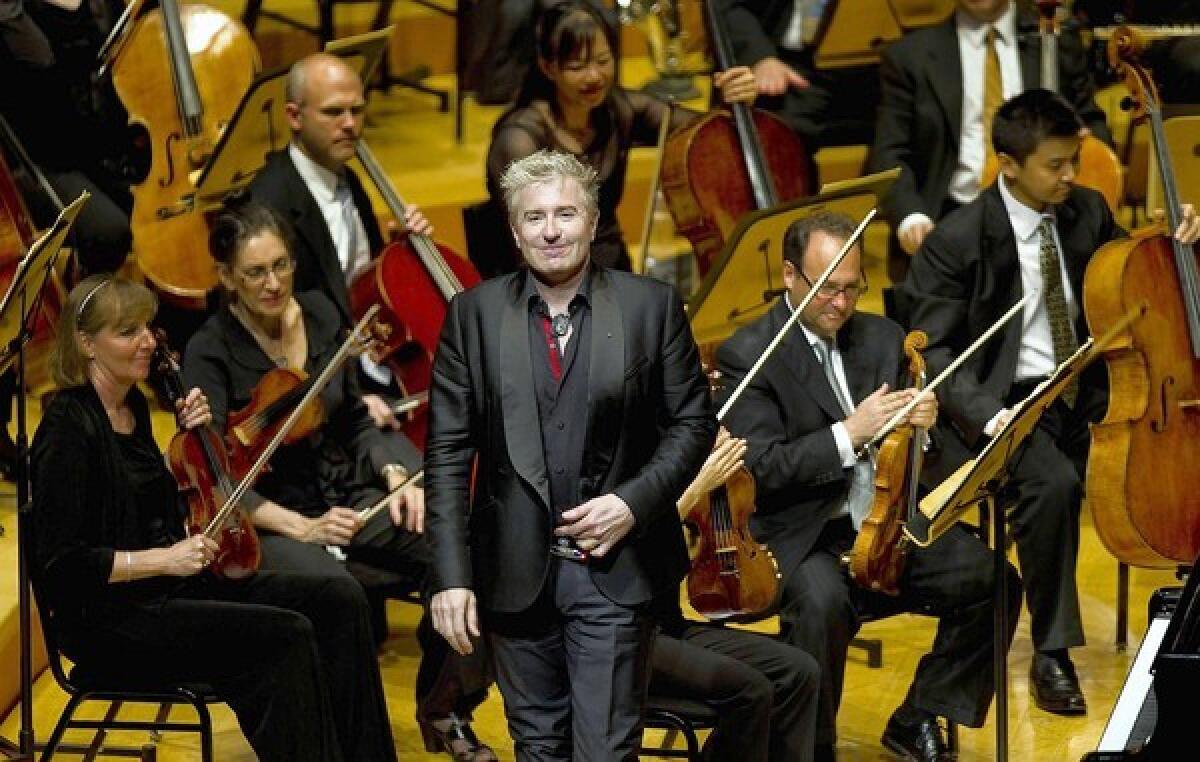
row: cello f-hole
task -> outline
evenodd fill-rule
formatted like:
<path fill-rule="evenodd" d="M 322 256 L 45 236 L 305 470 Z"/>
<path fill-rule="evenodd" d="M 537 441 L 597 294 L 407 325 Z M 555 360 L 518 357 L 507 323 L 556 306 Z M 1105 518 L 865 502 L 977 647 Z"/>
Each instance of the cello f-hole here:
<path fill-rule="evenodd" d="M 1166 376 L 1163 380 L 1160 386 L 1159 397 L 1159 404 L 1160 414 L 1158 420 L 1152 421 L 1150 426 L 1155 433 L 1162 433 L 1166 431 L 1169 425 L 1169 416 L 1171 389 L 1175 384 L 1175 380 L 1173 376 Z"/>
<path fill-rule="evenodd" d="M 171 132 L 167 137 L 165 144 L 166 172 L 165 177 L 159 179 L 159 186 L 163 188 L 169 187 L 174 182 L 175 174 L 175 169 L 173 163 L 172 145 L 182 139 L 181 135 L 177 132 Z"/>

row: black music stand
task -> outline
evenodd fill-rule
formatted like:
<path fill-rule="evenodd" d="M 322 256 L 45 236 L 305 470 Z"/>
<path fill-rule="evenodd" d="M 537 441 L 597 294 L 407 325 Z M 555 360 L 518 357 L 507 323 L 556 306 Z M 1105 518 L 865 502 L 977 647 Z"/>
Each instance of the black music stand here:
<path fill-rule="evenodd" d="M 17 406 L 16 465 L 17 504 L 19 633 L 20 665 L 20 727 L 17 745 L 0 738 L 0 755 L 19 760 L 33 760 L 35 745 L 32 714 L 31 593 L 29 573 L 31 532 L 29 514 L 31 510 L 28 459 L 24 347 L 32 337 L 37 318 L 40 313 L 44 291 L 58 255 L 76 217 L 90 195 L 85 190 L 77 199 L 61 211 L 53 226 L 35 242 L 18 264 L 10 286 L 0 305 L 0 372 L 7 371 L 12 363 L 17 363 L 17 386 L 15 398 Z"/>
<path fill-rule="evenodd" d="M 905 527 L 904 532 L 909 541 L 925 548 L 956 523 L 973 507 L 985 506 L 991 521 L 995 583 L 993 600 L 994 622 L 994 676 L 996 700 L 996 761 L 1006 762 L 1008 758 L 1007 589 L 1006 560 L 1006 526 L 1001 499 L 1009 496 L 1008 482 L 1017 459 L 1023 455 L 1020 446 L 1032 432 L 1043 414 L 1088 365 L 1100 356 L 1097 346 L 1105 346 L 1115 330 L 1098 342 L 1091 337 L 1045 381 L 1015 407 L 1009 420 L 995 435 L 978 457 L 966 463 L 922 500 L 918 512 Z M 1136 312 L 1119 323 L 1117 327 L 1122 329 L 1142 313 Z"/>

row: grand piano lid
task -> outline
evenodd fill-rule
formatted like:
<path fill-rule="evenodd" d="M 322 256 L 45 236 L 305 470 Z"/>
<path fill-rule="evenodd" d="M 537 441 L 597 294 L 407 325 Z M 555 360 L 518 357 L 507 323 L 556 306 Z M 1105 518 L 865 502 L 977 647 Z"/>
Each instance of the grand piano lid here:
<path fill-rule="evenodd" d="M 858 223 L 874 208 L 899 176 L 900 168 L 824 186 L 819 194 L 748 214 L 739 221 L 698 289 L 687 304 L 693 333 L 699 344 L 725 339 L 737 328 L 759 317 L 768 310 L 784 287 L 782 276 L 782 244 L 785 232 L 792 222 L 822 210 L 842 212 Z"/>

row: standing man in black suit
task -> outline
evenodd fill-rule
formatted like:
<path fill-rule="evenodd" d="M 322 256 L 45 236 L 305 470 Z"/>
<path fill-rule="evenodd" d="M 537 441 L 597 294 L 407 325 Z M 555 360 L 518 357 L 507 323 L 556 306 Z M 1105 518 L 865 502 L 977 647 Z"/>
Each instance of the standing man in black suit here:
<path fill-rule="evenodd" d="M 546 150 L 513 162 L 501 178 L 513 234 L 527 267 L 459 294 L 451 303 L 435 360 L 426 464 L 427 520 L 436 576 L 432 606 L 435 626 L 460 653 L 473 650 L 471 638 L 487 632 L 518 760 L 633 760 L 638 746 L 650 626 L 645 607 L 656 593 L 676 588 L 689 563 L 674 505 L 708 455 L 717 431 L 698 355 L 678 294 L 658 281 L 601 268 L 590 261 L 589 245 L 598 220 L 596 173 L 568 154 Z"/>
<path fill-rule="evenodd" d="M 989 129 L 996 107 L 1022 91 L 1041 86 L 1041 56 L 1036 16 L 1017 9 L 1015 0 L 956 0 L 957 11 L 943 23 L 908 34 L 885 49 L 880 68 L 881 91 L 874 143 L 868 165 L 870 172 L 900 167 L 903 172 L 881 205 L 903 252 L 892 250 L 888 269 L 894 281 L 900 280 L 925 237 L 949 211 L 973 200 L 981 191 L 981 178 L 989 150 Z M 1078 34 L 1066 31 L 1059 37 L 1059 81 L 1063 95 L 1071 101 L 1094 136 L 1112 142 L 1102 113 L 1093 100 L 1094 89 Z"/>
<path fill-rule="evenodd" d="M 898 295 L 910 305 L 913 326 L 928 333 L 927 359 L 931 374 L 940 372 L 1026 293 L 1042 294 L 937 390 L 943 415 L 939 425 L 938 450 L 926 459 L 926 480 L 935 485 L 980 451 L 1020 402 L 1088 336 L 1081 304 L 1085 269 L 1095 249 L 1123 234 L 1100 193 L 1072 185 L 1084 125 L 1065 98 L 1037 88 L 1013 98 L 998 109 L 991 135 L 1002 172 L 997 182 L 972 202 L 947 216 L 924 242 Z M 1036 704 L 1046 711 L 1069 715 L 1086 713 L 1086 704 L 1068 649 L 1084 644 L 1075 574 L 1082 481 L 1089 445 L 1088 424 L 1104 415 L 1107 399 L 1105 368 L 1094 364 L 1077 385 L 1047 411 L 1013 463 L 1009 483 L 1014 495 L 1008 515 L 1025 584 L 1034 648 L 1030 685 Z M 1190 243 L 1200 235 L 1200 223 L 1189 204 L 1177 237 Z"/>
<path fill-rule="evenodd" d="M 865 290 L 860 248 L 856 243 L 724 419 L 732 434 L 748 441 L 747 463 L 756 480 L 757 502 L 750 527 L 758 540 L 766 542 L 778 560 L 782 584 L 781 637 L 817 658 L 822 677 L 817 730 L 817 759 L 832 759 L 847 649 L 864 616 L 877 617 L 908 611 L 940 618 L 933 649 L 921 660 L 905 701 L 891 716 L 881 742 L 909 759 L 938 761 L 946 751 L 938 716 L 972 727 L 982 727 L 993 692 L 992 567 L 989 551 L 972 535 L 956 525 L 928 548 L 911 551 L 896 598 L 861 588 L 849 578 L 841 559 L 851 548 L 874 495 L 873 456 L 857 453 L 914 394 L 902 381 L 903 330 L 887 318 L 855 311 L 858 296 Z M 763 318 L 737 331 L 718 351 L 717 361 L 730 389 L 736 387 L 852 233 L 855 223 L 841 214 L 820 212 L 794 223 L 785 235 L 783 274 L 787 292 Z M 926 428 L 936 420 L 937 402 L 931 398 L 916 406 L 909 421 Z M 1010 567 L 1010 608 L 1019 609 L 1020 581 Z"/>
<path fill-rule="evenodd" d="M 384 239 L 367 194 L 358 176 L 347 164 L 355 155 L 355 145 L 363 133 L 366 105 L 364 86 L 357 72 L 340 57 L 318 52 L 293 64 L 286 81 L 286 112 L 293 139 L 286 149 L 268 155 L 266 164 L 248 187 L 252 197 L 288 220 L 295 234 L 293 253 L 296 259 L 295 291 L 320 290 L 330 297 L 346 325 L 353 325 L 348 288 L 384 247 Z M 360 360 L 360 380 L 366 393 L 362 398 L 377 426 L 398 431 L 401 425 L 381 395 L 395 388 L 389 368 L 371 363 L 365 355 Z M 404 223 L 409 232 L 431 236 L 432 227 L 418 208 L 409 205 Z M 419 465 L 419 456 L 414 451 L 411 460 Z"/>
<path fill-rule="evenodd" d="M 844 67 L 832 70 L 818 70 L 813 62 L 820 31 L 838 0 L 717 0 L 719 12 L 726 25 L 736 64 L 752 67 L 759 90 L 758 106 L 778 114 L 804 139 L 811 152 L 828 145 L 871 144 L 874 128 L 874 110 L 879 97 L 877 66 Z"/>

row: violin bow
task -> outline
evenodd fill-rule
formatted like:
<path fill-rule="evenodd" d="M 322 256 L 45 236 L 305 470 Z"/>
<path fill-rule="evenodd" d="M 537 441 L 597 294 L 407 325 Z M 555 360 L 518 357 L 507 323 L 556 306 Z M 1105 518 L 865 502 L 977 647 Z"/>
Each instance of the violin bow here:
<path fill-rule="evenodd" d="M 398 486 L 388 492 L 374 504 L 361 510 L 358 514 L 358 520 L 361 525 L 367 523 L 386 507 L 395 496 L 423 477 L 423 469 L 420 469 L 409 476 Z"/>
<path fill-rule="evenodd" d="M 1032 292 L 1027 294 L 1015 304 L 965 351 L 960 355 L 930 383 L 921 390 L 884 425 L 869 442 L 862 447 L 859 452 L 860 456 L 883 439 L 923 400 L 929 395 L 950 375 L 968 359 L 1002 327 L 1008 323 L 1038 292 Z"/>
<path fill-rule="evenodd" d="M 764 364 L 822 287 L 858 241 L 867 226 L 877 214 L 877 208 L 872 208 L 845 242 L 840 251 L 818 278 L 812 283 L 807 294 L 793 310 L 790 316 L 740 382 L 718 412 L 717 419 L 721 422 Z"/>

